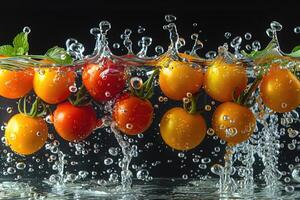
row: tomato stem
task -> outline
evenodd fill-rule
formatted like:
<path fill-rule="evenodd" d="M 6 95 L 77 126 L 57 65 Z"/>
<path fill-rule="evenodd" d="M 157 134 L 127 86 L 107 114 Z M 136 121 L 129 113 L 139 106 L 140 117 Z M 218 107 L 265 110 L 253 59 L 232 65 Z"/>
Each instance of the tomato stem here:
<path fill-rule="evenodd" d="M 262 73 L 260 73 L 253 82 L 250 87 L 247 91 L 248 92 L 244 92 L 238 97 L 237 102 L 238 103 L 242 105 L 246 105 L 250 97 L 251 97 L 253 93 L 258 87 L 261 81 L 263 76 Z"/>
<path fill-rule="evenodd" d="M 197 94 L 196 97 L 194 95 L 187 99 L 189 99 L 189 102 L 187 103 L 184 102 L 183 105 L 184 108 L 188 113 L 193 114 L 197 113 L 197 101 L 199 97 L 199 94 Z"/>
<path fill-rule="evenodd" d="M 134 95 L 143 99 L 148 99 L 152 97 L 154 93 L 153 91 L 154 89 L 154 85 L 153 83 L 155 79 L 155 77 L 159 72 L 160 71 L 159 68 L 156 68 L 152 73 L 148 79 L 144 82 L 141 88 L 137 90 L 132 87 L 130 88 L 133 95 Z"/>
<path fill-rule="evenodd" d="M 31 117 L 40 117 L 44 116 L 47 112 L 47 109 L 45 103 L 41 101 L 39 97 L 36 97 L 36 98 L 31 107 L 29 113 L 27 110 L 27 96 L 24 96 L 26 97 L 20 99 L 18 105 L 18 110 L 19 112 Z M 41 105 L 42 109 L 40 111 L 39 108 Z M 23 102 L 23 109 L 21 106 L 22 104 L 22 100 Z"/>
<path fill-rule="evenodd" d="M 86 104 L 90 103 L 91 100 L 89 96 L 88 95 L 86 88 L 85 88 L 83 84 L 79 89 L 75 95 L 75 97 L 73 100 L 70 96 L 69 99 L 70 103 L 75 106 L 85 105 Z"/>

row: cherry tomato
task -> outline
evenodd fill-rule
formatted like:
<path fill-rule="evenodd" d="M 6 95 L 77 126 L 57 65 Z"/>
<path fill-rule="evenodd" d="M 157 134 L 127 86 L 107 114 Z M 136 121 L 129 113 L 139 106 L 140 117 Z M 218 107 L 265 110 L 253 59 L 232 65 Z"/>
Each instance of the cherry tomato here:
<path fill-rule="evenodd" d="M 203 79 L 203 74 L 201 69 L 199 68 L 192 67 L 190 64 L 178 61 L 171 61 L 167 67 L 162 67 L 159 76 L 159 84 L 162 91 L 168 98 L 175 100 L 182 100 L 185 96 L 186 98 L 187 93 L 193 93 L 191 94 L 198 92 L 202 85 Z"/>
<path fill-rule="evenodd" d="M 28 155 L 32 154 L 36 152 L 43 147 L 48 137 L 48 130 L 46 122 L 41 118 L 36 117 L 36 118 L 32 117 L 22 114 L 15 114 L 9 121 L 6 128 L 5 133 L 5 138 L 6 142 L 13 151 L 19 154 L 24 155 Z"/>
<path fill-rule="evenodd" d="M 70 102 L 65 102 L 58 105 L 56 109 L 53 114 L 53 122 L 55 129 L 60 136 L 64 139 L 71 142 L 77 141 L 76 142 L 86 139 L 93 131 L 96 127 L 97 123 L 97 119 L 96 114 L 92 106 L 89 105 L 77 106 L 72 105 Z"/>
<path fill-rule="evenodd" d="M 252 134 L 255 128 L 256 124 L 256 120 L 251 110 L 244 106 L 231 102 L 225 102 L 217 107 L 213 115 L 212 120 L 212 127 L 219 138 L 225 141 L 230 145 L 234 145 L 242 142 L 247 140 Z"/>
<path fill-rule="evenodd" d="M 165 143 L 172 148 L 178 150 L 189 150 L 194 148 L 200 144 L 203 140 L 205 136 L 206 132 L 206 124 L 204 119 L 201 115 L 197 114 L 190 114 L 182 108 L 178 107 L 175 107 L 166 112 L 162 118 L 160 124 L 160 133 Z"/>
<path fill-rule="evenodd" d="M 221 102 L 233 101 L 233 95 L 235 92 L 237 96 L 241 94 L 242 91 L 246 88 L 248 79 L 246 73 L 246 69 L 236 64 L 230 64 L 226 63 L 222 57 L 217 57 L 211 66 L 207 70 L 204 76 L 204 88 L 207 94 L 214 99 Z"/>
<path fill-rule="evenodd" d="M 117 94 L 121 93 L 125 87 L 126 81 L 124 73 L 124 68 L 121 66 L 117 66 L 110 61 L 106 61 L 103 65 L 95 64 L 87 64 L 84 68 L 82 76 L 83 83 L 87 90 L 94 99 L 99 102 L 107 101 L 115 98 Z"/>
<path fill-rule="evenodd" d="M 50 104 L 56 104 L 61 102 L 65 100 L 69 97 L 70 93 L 70 86 L 74 85 L 76 76 L 75 72 L 71 69 L 67 67 L 52 67 L 54 68 L 50 68 L 40 69 L 35 72 L 34 77 L 33 87 L 36 94 L 38 96 L 44 101 Z M 43 61 L 46 63 L 51 63 L 48 61 Z"/>
<path fill-rule="evenodd" d="M 0 69 L 0 95 L 6 98 L 13 99 L 19 98 L 24 96 L 28 93 L 29 93 L 33 86 L 33 76 L 34 72 L 33 69 L 29 69 L 18 71 L 12 71 L 4 69 Z M 4 56 L 0 56 L 0 58 L 5 58 Z"/>
<path fill-rule="evenodd" d="M 119 98 L 114 106 L 113 111 L 113 118 L 116 123 L 118 128 L 124 133 L 130 135 L 135 135 L 143 132 L 147 130 L 150 126 L 152 122 L 153 118 L 153 114 L 154 110 L 152 105 L 149 100 L 144 100 L 134 96 L 127 94 L 125 94 Z"/>
<path fill-rule="evenodd" d="M 273 65 L 268 73 L 264 76 L 260 85 L 260 94 L 263 101 L 265 105 L 271 109 L 276 112 L 282 113 L 292 111 L 300 105 L 300 82 L 294 74 L 287 69 L 283 69 L 278 65 Z"/>

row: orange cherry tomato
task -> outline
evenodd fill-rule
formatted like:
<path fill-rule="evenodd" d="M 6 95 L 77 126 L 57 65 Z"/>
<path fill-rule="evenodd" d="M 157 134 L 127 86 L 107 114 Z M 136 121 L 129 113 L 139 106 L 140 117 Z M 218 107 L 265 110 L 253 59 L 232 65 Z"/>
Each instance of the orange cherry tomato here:
<path fill-rule="evenodd" d="M 127 94 L 125 94 L 119 98 L 114 106 L 113 111 L 113 119 L 116 123 L 117 127 L 124 133 L 130 135 L 136 135 L 145 131 L 149 128 L 152 122 L 154 110 L 152 105 L 150 101 L 148 100 L 144 100 L 134 96 Z"/>
<path fill-rule="evenodd" d="M 33 87 L 36 94 L 38 96 L 44 101 L 50 104 L 55 104 L 61 102 L 65 100 L 69 97 L 70 93 L 70 86 L 74 85 L 75 81 L 76 73 L 71 69 L 67 67 L 52 67 L 54 68 L 49 68 L 41 69 L 37 70 L 34 75 Z M 45 63 L 49 63 L 49 61 L 44 61 Z"/>
<path fill-rule="evenodd" d="M 9 121 L 6 128 L 5 133 L 5 139 L 8 146 L 15 152 L 22 155 L 28 155 L 32 154 L 36 152 L 44 146 L 48 137 L 48 130 L 46 122 L 42 118 L 36 117 L 32 117 L 22 114 L 15 114 Z"/>
<path fill-rule="evenodd" d="M 6 98 L 13 99 L 20 98 L 24 96 L 28 93 L 29 93 L 33 86 L 33 77 L 34 73 L 33 69 L 29 68 L 29 69 L 17 71 L 12 71 L 4 69 L 0 69 L 0 95 Z M 0 56 L 0 58 L 4 58 L 6 57 Z"/>
<path fill-rule="evenodd" d="M 178 150 L 189 150 L 194 148 L 202 142 L 205 137 L 206 131 L 206 124 L 204 119 L 201 115 L 197 114 L 190 114 L 182 108 L 179 107 L 175 107 L 166 112 L 162 118 L 160 124 L 160 133 L 165 143 L 172 148 Z"/>
<path fill-rule="evenodd" d="M 212 127 L 219 138 L 225 141 L 230 145 L 235 145 L 242 142 L 247 140 L 251 136 L 254 131 L 256 124 L 256 120 L 251 110 L 244 106 L 231 102 L 225 102 L 217 107 L 213 115 L 212 120 Z"/>
<path fill-rule="evenodd" d="M 92 134 L 93 131 L 96 127 L 97 123 L 97 119 L 96 114 L 92 106 L 90 105 L 75 106 L 68 102 L 63 103 L 59 104 L 53 114 L 53 122 L 55 129 L 60 136 L 64 139 L 68 141 L 72 142 L 76 141 L 77 142 L 85 139 Z"/>
<path fill-rule="evenodd" d="M 268 73 L 264 76 L 260 85 L 260 95 L 262 99 L 264 104 L 271 109 L 276 112 L 282 113 L 291 111 L 297 108 L 300 104 L 300 82 L 294 74 L 287 69 L 283 69 L 278 65 L 273 65 Z"/>
<path fill-rule="evenodd" d="M 246 69 L 236 64 L 229 64 L 225 62 L 223 57 L 217 57 L 212 64 L 207 70 L 204 76 L 204 88 L 207 94 L 214 99 L 221 102 L 233 101 L 233 95 L 235 92 L 237 96 L 241 94 L 242 91 L 246 88 L 248 79 L 246 73 Z"/>

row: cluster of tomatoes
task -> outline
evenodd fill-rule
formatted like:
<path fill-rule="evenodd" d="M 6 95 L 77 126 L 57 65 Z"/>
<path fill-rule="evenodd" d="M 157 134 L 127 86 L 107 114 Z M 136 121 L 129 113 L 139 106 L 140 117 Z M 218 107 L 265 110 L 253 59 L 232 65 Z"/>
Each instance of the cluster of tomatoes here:
<path fill-rule="evenodd" d="M 197 93 L 203 88 L 211 98 L 222 103 L 214 111 L 212 119 L 212 128 L 219 137 L 230 145 L 235 145 L 248 139 L 254 131 L 256 124 L 256 119 L 249 107 L 248 101 L 256 87 L 260 87 L 260 95 L 265 105 L 276 112 L 288 112 L 300 106 L 300 81 L 289 69 L 282 67 L 278 64 L 273 64 L 247 88 L 248 79 L 245 67 L 238 63 L 227 63 L 223 56 L 218 56 L 211 63 L 206 72 L 199 66 L 194 67 L 191 63 L 172 59 L 160 62 L 149 79 L 138 89 L 132 88 L 126 91 L 126 83 L 129 78 L 125 71 L 125 67 L 119 65 L 108 58 L 103 59 L 101 63 L 88 63 L 82 68 L 81 87 L 77 92 L 75 98 L 70 98 L 71 94 L 70 88 L 75 86 L 76 78 L 76 72 L 70 67 L 54 67 L 35 70 L 31 68 L 21 71 L 11 71 L 4 69 L 0 69 L 0 95 L 7 98 L 14 99 L 24 97 L 33 89 L 38 98 L 33 104 L 30 112 L 26 112 L 26 98 L 24 102 L 24 111 L 15 115 L 9 120 L 5 132 L 6 142 L 14 152 L 23 155 L 29 155 L 39 150 L 46 142 L 48 135 L 48 129 L 42 113 L 38 111 L 39 102 L 58 105 L 50 117 L 58 134 L 67 141 L 75 142 L 86 139 L 99 124 L 95 111 L 87 96 L 100 103 L 115 100 L 111 118 L 116 122 L 117 127 L 125 134 L 134 135 L 144 132 L 150 127 L 153 119 L 154 109 L 149 99 L 153 93 L 153 86 L 154 76 L 159 72 L 159 85 L 164 95 L 173 100 L 183 100 L 183 107 L 175 107 L 166 112 L 160 121 L 160 134 L 167 145 L 176 150 L 189 150 L 199 145 L 205 137 L 207 129 L 206 122 L 196 107 Z M 43 60 L 44 63 L 52 63 L 48 60 Z M 190 56 L 182 54 L 183 58 Z"/>

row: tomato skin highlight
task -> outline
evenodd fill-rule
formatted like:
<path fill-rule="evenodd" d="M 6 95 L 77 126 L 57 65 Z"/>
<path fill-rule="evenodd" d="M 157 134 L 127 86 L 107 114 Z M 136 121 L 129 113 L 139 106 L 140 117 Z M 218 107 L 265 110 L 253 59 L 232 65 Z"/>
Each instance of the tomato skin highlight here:
<path fill-rule="evenodd" d="M 234 91 L 237 96 L 241 94 L 246 87 L 248 80 L 247 76 L 246 69 L 236 64 L 230 64 L 226 63 L 222 57 L 217 57 L 213 63 L 207 70 L 204 76 L 204 88 L 207 94 L 215 100 L 220 102 L 233 101 L 233 97 Z"/>
<path fill-rule="evenodd" d="M 85 139 L 92 134 L 93 130 L 96 128 L 97 122 L 96 112 L 94 111 L 93 107 L 89 105 L 77 106 L 72 105 L 70 102 L 65 102 L 60 104 L 59 104 L 53 114 L 53 122 L 55 129 L 60 136 L 64 139 L 71 142 L 84 140 Z"/>
<path fill-rule="evenodd" d="M 116 123 L 117 127 L 124 133 L 130 135 L 136 135 L 145 131 L 149 128 L 153 120 L 153 116 L 154 110 L 152 105 L 150 101 L 148 100 L 144 100 L 134 96 L 128 94 L 124 94 L 126 95 L 121 96 L 116 102 L 113 109 L 113 119 Z"/>
<path fill-rule="evenodd" d="M 20 98 L 24 96 L 32 90 L 33 84 L 33 78 L 34 70 L 32 69 L 28 69 L 20 71 L 11 71 L 3 69 L 0 69 L 0 96 L 2 96 L 6 98 L 13 99 Z"/>
<path fill-rule="evenodd" d="M 212 127 L 219 138 L 225 141 L 230 145 L 235 145 L 245 141 L 251 136 L 254 131 L 256 124 L 256 120 L 251 110 L 244 106 L 231 102 L 225 102 L 218 106 L 214 113 L 212 117 Z"/>
<path fill-rule="evenodd" d="M 201 115 L 197 114 L 190 114 L 182 108 L 178 107 L 175 107 L 166 112 L 162 118 L 160 124 L 160 133 L 165 143 L 169 146 L 174 149 L 183 151 L 184 150 L 189 150 L 194 148 L 200 144 L 203 140 L 205 138 L 206 132 L 207 127 L 204 119 Z"/>
<path fill-rule="evenodd" d="M 274 111 L 280 113 L 289 112 L 297 108 L 300 104 L 300 82 L 294 74 L 287 69 L 283 69 L 278 65 L 273 65 L 268 73 L 264 76 L 260 85 L 260 95 L 265 105 Z"/>
<path fill-rule="evenodd" d="M 6 128 L 5 132 L 5 136 L 6 142 L 13 151 L 18 154 L 23 155 L 29 155 L 34 153 L 41 149 L 45 144 L 48 137 L 48 128 L 46 122 L 41 118 L 35 118 L 22 114 L 15 114 L 9 121 Z"/>
<path fill-rule="evenodd" d="M 82 80 L 84 85 L 89 93 L 96 101 L 101 102 L 108 101 L 116 97 L 120 93 L 122 92 L 126 85 L 126 81 L 124 73 L 124 67 L 114 65 L 109 62 L 105 62 L 107 63 L 103 65 L 95 64 L 89 64 L 85 65 L 82 75 Z"/>
<path fill-rule="evenodd" d="M 173 100 L 181 100 L 188 95 L 186 94 L 189 93 L 193 93 L 191 94 L 198 92 L 202 86 L 203 80 L 203 73 L 201 69 L 200 68 L 198 69 L 194 68 L 187 63 L 182 62 L 178 61 L 171 61 L 167 67 L 162 67 L 159 74 L 159 84 L 161 89 L 164 94 L 164 95 Z"/>
<path fill-rule="evenodd" d="M 71 68 L 65 67 L 54 67 L 50 68 L 40 69 L 43 71 L 36 71 L 34 75 L 33 87 L 36 94 L 38 96 L 44 101 L 47 103 L 52 104 L 56 104 L 61 102 L 67 99 L 71 93 L 69 87 L 75 84 L 75 80 L 76 74 Z M 51 64 L 51 62 L 46 60 L 42 61 L 45 63 Z"/>

